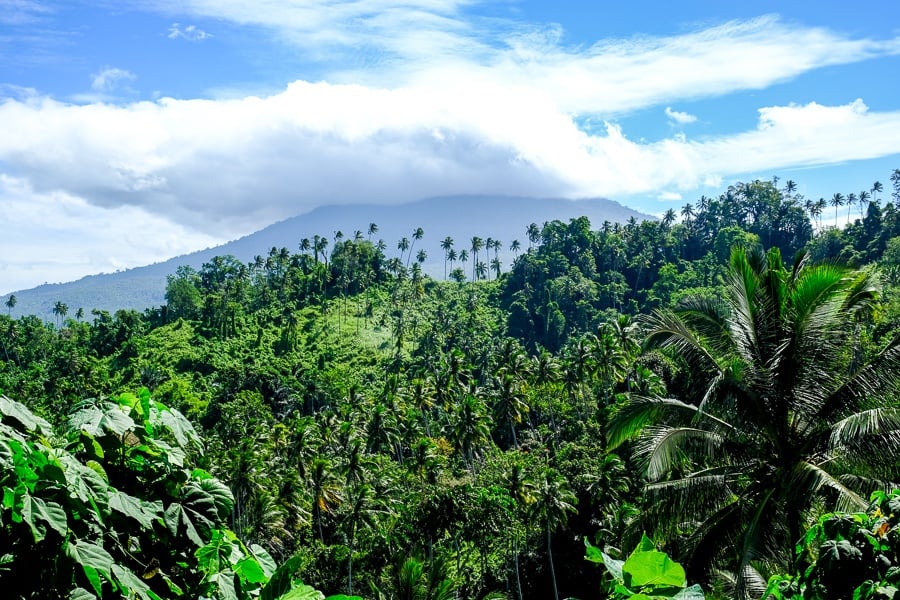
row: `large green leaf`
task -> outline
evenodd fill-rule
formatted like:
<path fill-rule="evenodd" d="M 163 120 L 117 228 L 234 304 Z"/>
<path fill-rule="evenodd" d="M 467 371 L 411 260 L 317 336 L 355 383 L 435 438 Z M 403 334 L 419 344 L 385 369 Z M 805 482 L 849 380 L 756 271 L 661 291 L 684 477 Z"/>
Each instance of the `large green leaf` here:
<path fill-rule="evenodd" d="M 48 436 L 52 434 L 52 426 L 44 419 L 33 414 L 27 407 L 4 396 L 0 395 L 0 413 L 4 418 L 4 420 L 12 420 L 19 424 L 24 431 L 44 436 Z"/>
<path fill-rule="evenodd" d="M 268 552 L 264 548 L 257 544 L 252 544 L 250 547 L 251 554 L 255 557 L 263 571 L 267 579 L 271 578 L 274 573 L 277 569 L 277 564 Z"/>
<path fill-rule="evenodd" d="M 117 564 L 113 564 L 111 569 L 113 576 L 119 585 L 138 596 L 142 600 L 164 600 L 154 593 L 147 584 L 131 571 Z M 126 594 L 126 597 L 131 597 L 131 594 Z"/>
<path fill-rule="evenodd" d="M 179 412 L 170 410 L 157 403 L 155 403 L 158 408 L 158 412 L 155 411 L 155 417 L 154 421 L 159 425 L 165 426 L 172 434 L 179 445 L 184 448 L 189 445 L 200 446 L 200 439 L 190 422 Z"/>
<path fill-rule="evenodd" d="M 81 587 L 77 587 L 69 593 L 68 600 L 97 600 L 97 596 Z"/>
<path fill-rule="evenodd" d="M 234 567 L 235 573 L 239 575 L 241 579 L 252 584 L 256 584 L 265 583 L 269 579 L 256 559 L 252 557 L 245 557 L 237 562 Z"/>
<path fill-rule="evenodd" d="M 216 584 L 218 593 L 219 600 L 239 600 L 238 594 L 235 588 L 235 574 L 230 570 L 218 573 L 210 577 L 210 581 Z"/>
<path fill-rule="evenodd" d="M 163 514 L 163 506 L 161 501 L 150 502 L 136 498 L 125 493 L 116 491 L 109 498 L 109 508 L 137 521 L 146 529 L 152 529 L 154 521 L 162 518 Z"/>
<path fill-rule="evenodd" d="M 204 542 L 196 528 L 191 517 L 187 512 L 182 504 L 178 503 L 172 503 L 166 510 L 164 514 L 164 521 L 171 534 L 176 538 L 183 525 L 188 539 L 198 546 L 203 546 Z"/>
<path fill-rule="evenodd" d="M 686 577 L 683 567 L 671 559 L 667 554 L 655 550 L 634 552 L 625 562 L 623 566 L 623 578 L 626 586 L 633 588 L 658 587 L 686 587 Z"/>
<path fill-rule="evenodd" d="M 302 560 L 302 556 L 296 555 L 286 561 L 277 569 L 268 582 L 261 591 L 260 596 L 260 600 L 278 600 L 283 598 L 281 597 L 292 589 L 293 575 L 299 566 Z"/>
<path fill-rule="evenodd" d="M 310 586 L 301 583 L 283 595 L 277 600 L 324 600 L 325 598 L 324 594 Z"/>
<path fill-rule="evenodd" d="M 23 499 L 22 514 L 22 519 L 31 528 L 35 543 L 43 540 L 46 536 L 48 526 L 65 538 L 67 531 L 67 520 L 66 513 L 59 504 L 52 502 L 46 502 L 40 498 L 25 494 Z"/>
<path fill-rule="evenodd" d="M 127 432 L 134 430 L 136 425 L 133 419 L 121 409 L 114 405 L 104 413 L 100 420 L 99 426 L 104 431 L 119 437 L 123 436 Z"/>
<path fill-rule="evenodd" d="M 66 554 L 81 566 L 86 577 L 98 595 L 102 593 L 102 582 L 100 578 L 100 574 L 109 579 L 111 575 L 111 570 L 114 562 L 112 557 L 105 549 L 98 545 L 87 541 L 69 542 L 65 548 Z"/>

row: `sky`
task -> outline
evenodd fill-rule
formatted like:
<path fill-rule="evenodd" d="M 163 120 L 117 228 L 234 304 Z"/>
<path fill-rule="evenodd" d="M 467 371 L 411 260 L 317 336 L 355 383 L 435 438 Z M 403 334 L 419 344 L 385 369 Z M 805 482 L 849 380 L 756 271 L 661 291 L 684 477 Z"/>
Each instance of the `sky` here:
<path fill-rule="evenodd" d="M 0 0 L 0 294 L 156 262 L 249 234 L 273 222 L 333 203 L 396 203 L 452 194 L 494 194 L 573 198 L 606 197 L 653 215 L 720 192 L 733 183 L 755 179 L 794 180 L 809 198 L 869 190 L 879 180 L 890 190 L 889 175 L 900 163 L 900 3 L 868 0 L 774 2 L 566 0 L 159 0 Z"/>

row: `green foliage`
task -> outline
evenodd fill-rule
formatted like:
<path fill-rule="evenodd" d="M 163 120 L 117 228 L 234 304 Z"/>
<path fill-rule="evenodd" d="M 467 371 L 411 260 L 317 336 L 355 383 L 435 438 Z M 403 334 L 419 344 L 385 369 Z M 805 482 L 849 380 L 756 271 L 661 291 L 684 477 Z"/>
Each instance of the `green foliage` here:
<path fill-rule="evenodd" d="M 4 493 L 0 509 L 0 536 L 6 549 L 0 575 L 6 598 L 63 597 L 82 599 L 138 597 L 142 600 L 202 596 L 224 600 L 248 598 L 256 592 L 273 600 L 300 596 L 291 577 L 298 561 L 289 561 L 276 571 L 271 557 L 260 547 L 247 548 L 224 524 L 235 502 L 228 488 L 204 471 L 187 467 L 189 457 L 200 450 L 200 439 L 182 415 L 151 399 L 146 389 L 137 394 L 124 394 L 106 401 L 87 401 L 72 413 L 63 443 L 57 442 L 48 423 L 17 402 L 0 396 L 0 480 Z"/>
<path fill-rule="evenodd" d="M 615 559 L 593 545 L 585 537 L 586 557 L 588 561 L 603 565 L 611 578 L 607 586 L 607 590 L 611 598 L 618 599 L 631 598 L 637 600 L 655 600 L 669 598 L 684 600 L 703 600 L 704 594 L 700 586 L 695 584 L 688 587 L 684 568 L 665 553 L 657 550 L 652 540 L 644 534 L 640 543 L 624 561 Z"/>
<path fill-rule="evenodd" d="M 896 597 L 900 584 L 900 492 L 894 491 L 889 494 L 877 490 L 872 494 L 867 511 L 854 513 L 837 512 L 823 514 L 797 544 L 797 570 L 788 574 L 772 575 L 765 596 L 774 600 L 799 600 L 812 597 L 826 599 L 852 598 L 856 600 L 871 600 Z"/>

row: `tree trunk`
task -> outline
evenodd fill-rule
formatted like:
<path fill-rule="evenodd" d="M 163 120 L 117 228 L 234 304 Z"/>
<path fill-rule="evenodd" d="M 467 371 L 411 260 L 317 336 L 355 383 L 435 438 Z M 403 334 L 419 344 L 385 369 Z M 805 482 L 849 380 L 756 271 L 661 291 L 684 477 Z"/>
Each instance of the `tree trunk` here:
<path fill-rule="evenodd" d="M 518 552 L 517 539 L 517 535 L 514 531 L 513 535 L 514 547 L 514 554 L 515 570 L 518 600 L 522 600 L 522 590 L 519 569 Z"/>
<path fill-rule="evenodd" d="M 551 576 L 553 588 L 554 596 L 554 600 L 559 600 L 554 566 L 552 554 L 551 539 L 551 532 L 549 518 L 547 524 L 547 540 L 548 554 L 551 572 Z"/>

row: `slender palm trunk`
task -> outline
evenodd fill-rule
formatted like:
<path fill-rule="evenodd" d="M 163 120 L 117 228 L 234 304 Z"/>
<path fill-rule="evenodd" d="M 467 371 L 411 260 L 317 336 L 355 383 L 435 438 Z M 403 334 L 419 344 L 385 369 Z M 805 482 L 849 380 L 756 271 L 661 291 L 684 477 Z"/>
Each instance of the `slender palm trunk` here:
<path fill-rule="evenodd" d="M 353 557 L 355 537 L 351 531 L 350 542 L 350 549 L 348 559 L 348 596 L 353 596 L 353 584 L 352 575 Z"/>
<path fill-rule="evenodd" d="M 517 535 L 514 531 L 513 537 L 514 547 L 514 554 L 515 570 L 516 582 L 517 588 L 518 600 L 522 600 L 522 590 L 519 569 L 518 552 L 517 539 Z"/>
<path fill-rule="evenodd" d="M 559 600 L 558 592 L 552 553 L 551 540 L 551 532 L 549 519 L 548 518 L 546 532 L 547 536 L 547 540 L 548 554 L 551 572 L 551 576 L 554 594 L 554 600 Z"/>

